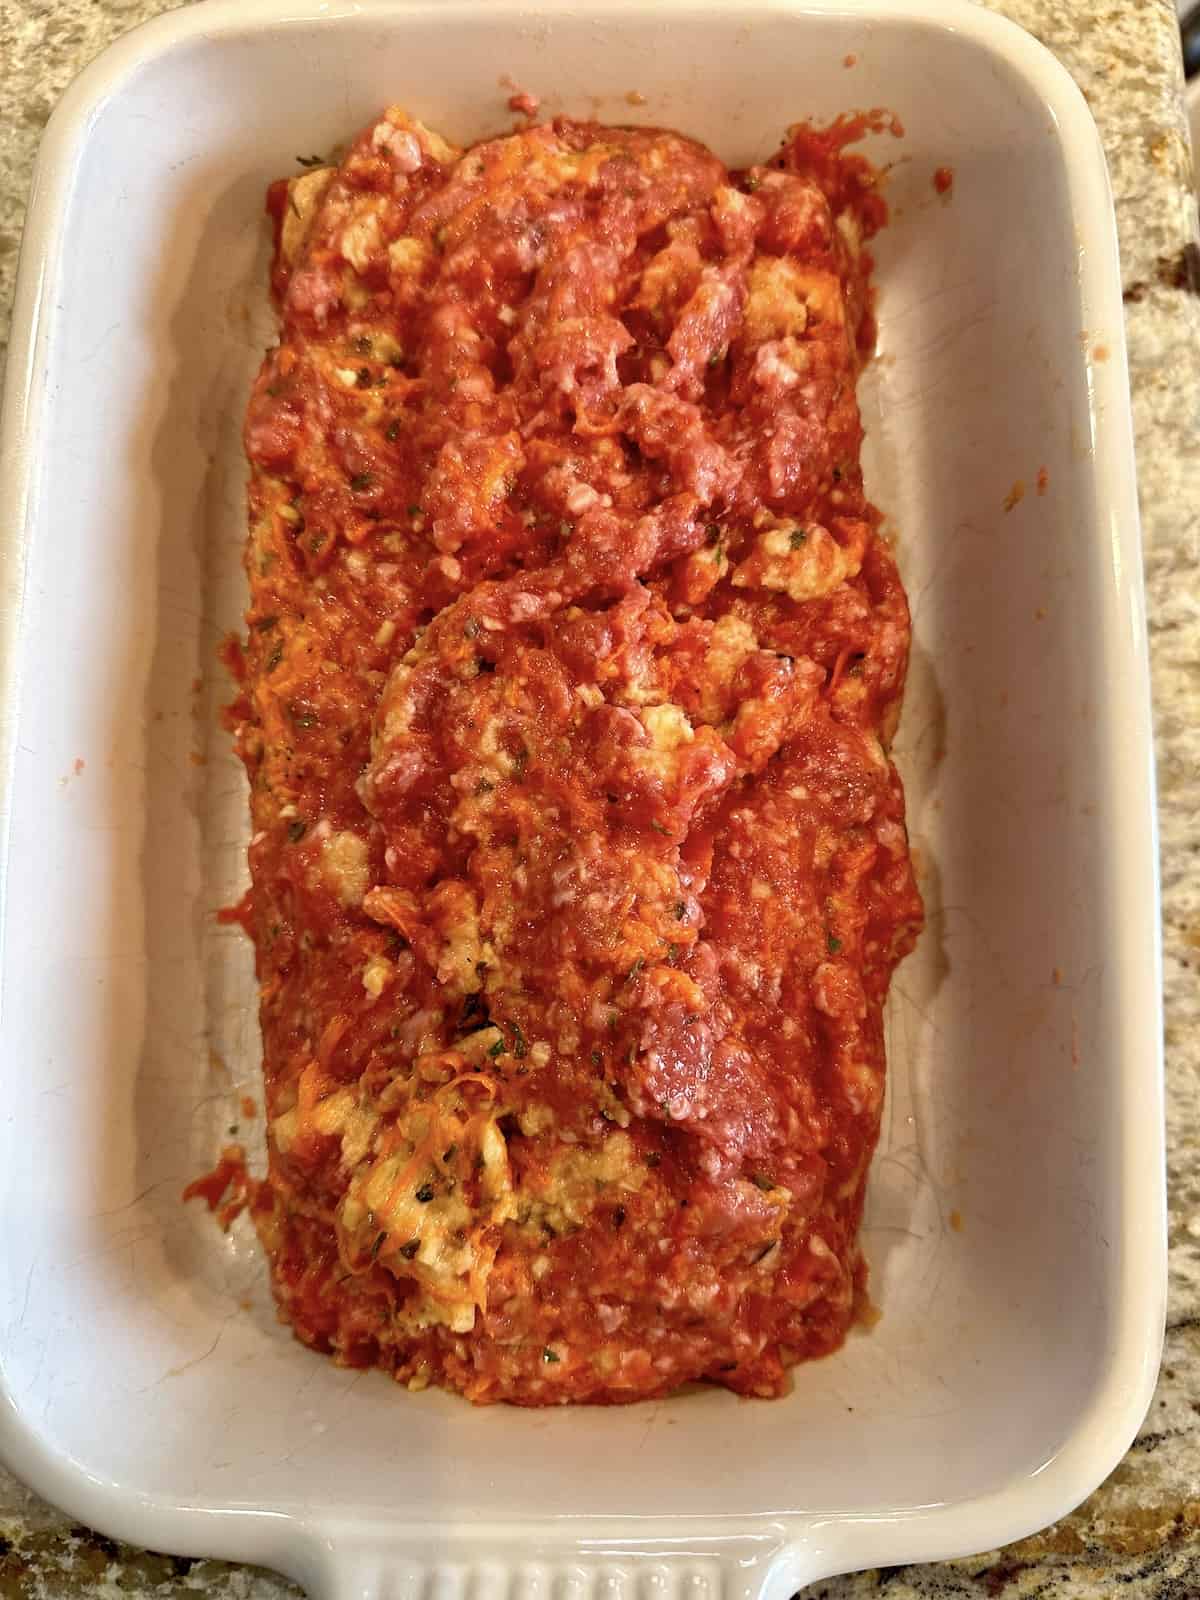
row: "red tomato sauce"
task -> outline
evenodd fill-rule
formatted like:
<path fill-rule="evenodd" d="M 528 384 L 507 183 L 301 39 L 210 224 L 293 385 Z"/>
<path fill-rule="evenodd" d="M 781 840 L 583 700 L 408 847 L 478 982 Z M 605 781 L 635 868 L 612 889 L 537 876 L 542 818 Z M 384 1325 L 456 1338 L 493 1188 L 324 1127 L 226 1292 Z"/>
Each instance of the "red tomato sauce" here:
<path fill-rule="evenodd" d="M 222 1228 L 227 1229 L 250 1201 L 254 1186 L 247 1172 L 244 1151 L 240 1145 L 229 1145 L 224 1148 L 216 1165 L 211 1171 L 192 1181 L 183 1190 L 182 1199 L 186 1202 L 196 1198 L 203 1199 L 209 1210 L 215 1214 Z"/>
<path fill-rule="evenodd" d="M 348 1365 L 378 1365 L 415 1388 L 440 1383 L 481 1402 L 628 1401 L 704 1378 L 749 1395 L 778 1395 L 791 1363 L 835 1349 L 866 1299 L 857 1232 L 884 1091 L 882 1008 L 891 973 L 920 928 L 899 779 L 887 755 L 905 678 L 910 620 L 893 557 L 862 487 L 856 378 L 873 340 L 868 242 L 887 217 L 874 169 L 848 146 L 883 115 L 792 131 L 772 163 L 735 173 L 682 135 L 559 120 L 460 151 L 395 109 L 360 135 L 341 164 L 271 188 L 281 340 L 267 355 L 248 407 L 250 604 L 232 721 L 252 792 L 251 893 L 233 914 L 253 935 L 261 994 L 269 1176 L 252 1196 L 281 1314 L 303 1340 Z"/>

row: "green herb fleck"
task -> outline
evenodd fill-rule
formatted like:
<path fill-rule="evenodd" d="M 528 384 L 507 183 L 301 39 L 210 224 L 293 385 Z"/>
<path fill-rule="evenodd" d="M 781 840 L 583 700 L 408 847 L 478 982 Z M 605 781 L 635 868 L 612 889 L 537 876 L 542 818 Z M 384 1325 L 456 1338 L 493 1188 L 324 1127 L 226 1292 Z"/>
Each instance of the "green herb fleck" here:
<path fill-rule="evenodd" d="M 714 545 L 718 544 L 723 534 L 723 529 L 720 524 L 715 522 L 707 525 L 706 531 L 709 544 Z"/>
<path fill-rule="evenodd" d="M 489 1049 L 487 1053 L 493 1059 L 497 1057 L 503 1053 L 505 1046 L 503 1037 L 501 1035 Z"/>
<path fill-rule="evenodd" d="M 593 1049 L 590 1053 L 590 1058 L 592 1063 L 597 1066 L 602 1065 L 603 1058 L 602 1054 L 599 1050 Z"/>
<path fill-rule="evenodd" d="M 835 955 L 841 951 L 842 947 L 842 943 L 840 939 L 833 935 L 827 936 L 827 947 L 828 953 Z"/>
<path fill-rule="evenodd" d="M 406 1259 L 411 1260 L 417 1255 L 420 1245 L 420 1241 L 419 1237 L 415 1237 L 400 1247 L 399 1254 Z"/>
<path fill-rule="evenodd" d="M 744 180 L 744 187 L 747 193 L 752 193 L 761 185 L 761 179 L 754 175 L 748 175 Z"/>
<path fill-rule="evenodd" d="M 549 1347 L 545 1347 L 543 1351 L 543 1361 L 548 1364 L 556 1364 L 560 1362 L 560 1357 L 554 1350 Z"/>
<path fill-rule="evenodd" d="M 280 663 L 283 657 L 283 644 L 278 644 L 268 659 L 266 669 L 269 672 L 273 671 Z"/>
<path fill-rule="evenodd" d="M 371 339 L 365 335 L 360 335 L 353 340 L 353 347 L 356 353 L 363 355 L 370 355 L 372 348 Z"/>
<path fill-rule="evenodd" d="M 373 380 L 371 371 L 368 367 L 364 366 L 358 369 L 356 377 L 356 386 L 362 390 L 371 386 Z"/>
<path fill-rule="evenodd" d="M 311 155 L 307 156 L 296 156 L 296 160 L 298 164 L 305 168 L 311 168 L 318 167 L 324 164 L 322 156 L 317 155 Z"/>
<path fill-rule="evenodd" d="M 807 530 L 800 528 L 794 528 L 790 534 L 789 543 L 791 549 L 796 550 L 800 548 L 806 543 L 807 537 Z"/>
<path fill-rule="evenodd" d="M 612 1222 L 614 1227 L 620 1229 L 624 1224 L 627 1216 L 626 1209 L 622 1206 L 617 1206 L 612 1213 Z"/>
<path fill-rule="evenodd" d="M 528 1054 L 528 1044 L 517 1021 L 510 1024 L 513 1035 L 513 1054 L 520 1060 Z"/>
<path fill-rule="evenodd" d="M 398 439 L 400 432 L 400 423 L 399 419 L 394 419 L 389 424 L 385 432 L 385 437 L 387 441 L 394 442 Z"/>
<path fill-rule="evenodd" d="M 667 961 L 668 965 L 675 966 L 681 947 L 677 944 L 671 942 L 668 947 Z"/>
<path fill-rule="evenodd" d="M 387 1238 L 387 1232 L 380 1232 L 377 1236 L 371 1248 L 371 1257 L 373 1260 L 377 1258 L 383 1245 Z"/>
<path fill-rule="evenodd" d="M 256 631 L 265 632 L 275 627 L 278 622 L 278 618 L 275 614 L 257 619 L 250 625 Z"/>
<path fill-rule="evenodd" d="M 670 830 L 662 823 L 652 818 L 651 826 L 655 831 L 664 836 L 669 836 Z"/>
<path fill-rule="evenodd" d="M 758 1173 L 753 1176 L 753 1181 L 758 1188 L 765 1192 L 771 1192 L 776 1186 L 774 1180 L 768 1176 L 762 1173 Z"/>
<path fill-rule="evenodd" d="M 353 491 L 360 492 L 367 490 L 372 486 L 373 480 L 372 475 L 368 472 L 354 474 L 350 479 L 350 486 Z"/>
<path fill-rule="evenodd" d="M 418 504 L 410 504 L 407 509 L 407 514 L 413 518 L 421 516 L 424 514 L 422 506 Z"/>
<path fill-rule="evenodd" d="M 630 983 L 636 980 L 644 965 L 644 958 L 639 956 L 633 963 L 626 977 L 626 982 Z"/>
<path fill-rule="evenodd" d="M 681 921 L 685 919 L 687 908 L 685 902 L 677 902 L 675 906 L 675 919 Z"/>
<path fill-rule="evenodd" d="M 295 820 L 289 823 L 288 830 L 288 838 L 293 843 L 299 842 L 304 836 L 307 830 L 307 823 L 302 820 Z"/>

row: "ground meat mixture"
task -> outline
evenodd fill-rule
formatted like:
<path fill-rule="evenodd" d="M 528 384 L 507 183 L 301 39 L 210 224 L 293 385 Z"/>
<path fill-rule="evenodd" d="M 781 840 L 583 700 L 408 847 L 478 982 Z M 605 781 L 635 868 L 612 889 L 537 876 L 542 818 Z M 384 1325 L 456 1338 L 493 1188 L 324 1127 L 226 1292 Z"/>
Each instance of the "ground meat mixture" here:
<path fill-rule="evenodd" d="M 438 1383 L 482 1402 L 630 1401 L 702 1378 L 751 1395 L 779 1395 L 790 1364 L 838 1347 L 865 1298 L 856 1236 L 885 1083 L 881 1010 L 892 971 L 920 927 L 899 779 L 888 758 L 910 640 L 905 594 L 862 488 L 856 374 L 872 341 L 867 240 L 885 218 L 873 171 L 847 148 L 863 121 L 793 131 L 770 164 L 732 173 L 701 145 L 673 132 L 556 120 L 461 151 L 395 108 L 357 137 L 344 161 L 272 186 L 281 340 L 266 356 L 249 405 L 248 637 L 228 652 L 241 686 L 231 714 L 252 790 L 251 888 L 238 911 L 256 946 L 264 1043 L 270 1174 L 251 1197 L 281 1312 L 302 1340 L 347 1365 L 383 1367 L 414 1389 Z"/>

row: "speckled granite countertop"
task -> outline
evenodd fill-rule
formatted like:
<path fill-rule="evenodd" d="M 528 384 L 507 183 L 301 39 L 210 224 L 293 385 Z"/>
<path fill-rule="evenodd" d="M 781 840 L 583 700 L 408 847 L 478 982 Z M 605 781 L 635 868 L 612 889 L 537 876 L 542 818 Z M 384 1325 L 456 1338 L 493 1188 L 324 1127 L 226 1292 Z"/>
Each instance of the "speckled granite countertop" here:
<path fill-rule="evenodd" d="M 1117 201 L 1145 539 L 1158 747 L 1165 931 L 1171 1290 L 1164 1364 L 1155 1400 L 1136 1443 L 1106 1484 L 1078 1511 L 1035 1539 L 967 1561 L 863 1573 L 818 1585 L 809 1600 L 850 1600 L 883 1593 L 891 1600 L 957 1596 L 1083 1600 L 1112 1592 L 1137 1600 L 1196 1600 L 1200 1595 L 1200 998 L 1195 977 L 1200 966 L 1200 258 L 1185 125 L 1176 16 L 1172 0 L 1005 0 L 997 6 L 1048 44 L 1074 74 L 1091 104 L 1105 142 Z M 30 167 L 43 124 L 64 87 L 82 66 L 120 33 L 180 0 L 0 0 L 0 352 L 2 356 Z M 0 1470 L 0 1600 L 81 1595 L 178 1597 L 197 1592 L 224 1600 L 282 1600 L 299 1592 L 271 1573 L 136 1551 L 73 1525 Z"/>

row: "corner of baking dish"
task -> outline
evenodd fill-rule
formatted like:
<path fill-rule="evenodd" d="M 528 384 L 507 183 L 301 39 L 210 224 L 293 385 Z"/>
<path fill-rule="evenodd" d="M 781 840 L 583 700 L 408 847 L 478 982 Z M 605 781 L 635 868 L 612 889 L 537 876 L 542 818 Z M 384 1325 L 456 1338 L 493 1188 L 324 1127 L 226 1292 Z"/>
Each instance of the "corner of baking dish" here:
<path fill-rule="evenodd" d="M 39 1493 L 113 1535 L 162 1549 L 272 1564 L 329 1596 L 444 1600 L 602 1600 L 739 1600 L 783 1600 L 804 1584 L 849 1568 L 946 1558 L 1009 1542 L 1039 1529 L 1076 1506 L 1118 1462 L 1144 1417 L 1156 1377 L 1165 1300 L 1165 1207 L 1160 1183 L 1132 1181 L 1120 1259 L 1122 1313 L 1104 1380 L 1074 1435 L 1033 1474 L 976 1499 L 872 1516 L 769 1517 L 720 1528 L 688 1518 L 599 1526 L 586 1517 L 454 1528 L 452 1538 L 398 1521 L 387 1527 L 326 1519 L 317 1505 L 287 1511 L 258 1504 L 214 1511 L 128 1493 L 60 1453 L 6 1391 L 0 1391 L 0 1456 Z M 11 531 L 0 549 L 0 679 L 11 686 L 21 622 L 21 591 L 37 462 L 26 445 L 46 397 L 40 385 L 52 308 L 47 298 L 62 248 L 60 223 L 89 123 L 103 103 L 148 60 L 198 38 L 350 17 L 362 9 L 348 0 L 267 0 L 250 10 L 237 0 L 211 0 L 146 23 L 114 45 L 75 81 L 50 120 L 38 163 L 21 263 L 0 433 L 0 525 Z M 1104 237 L 1113 235 L 1105 168 L 1098 136 L 1079 90 L 1053 57 L 1021 29 L 963 0 L 890 0 L 889 14 L 967 35 L 1034 86 L 1058 121 L 1076 201 Z M 1145 660 L 1138 526 L 1123 342 L 1096 373 L 1098 428 L 1095 465 L 1113 514 L 1113 541 L 1123 549 L 1128 628 Z M 1162 1071 L 1137 1087 L 1137 1111 L 1123 1131 L 1125 1174 L 1162 1171 Z M 1085 303 L 1120 308 L 1115 245 L 1080 262 Z M 761 9 L 868 17 L 879 10 L 877 0 L 766 0 Z M 0 826 L 7 830 L 13 727 L 0 721 Z M 709 0 L 659 0 L 659 9 L 687 17 L 723 8 Z M 1152 772 L 1141 772 L 1130 790 L 1131 809 L 1152 793 Z M 592 0 L 589 10 L 605 17 L 630 8 L 630 0 Z M 542 0 L 539 16 L 578 8 L 577 0 Z M 384 0 L 398 17 L 419 8 L 418 0 Z M 448 0 L 447 9 L 472 10 L 460 0 Z M 1144 881 L 1130 892 L 1155 892 Z"/>

